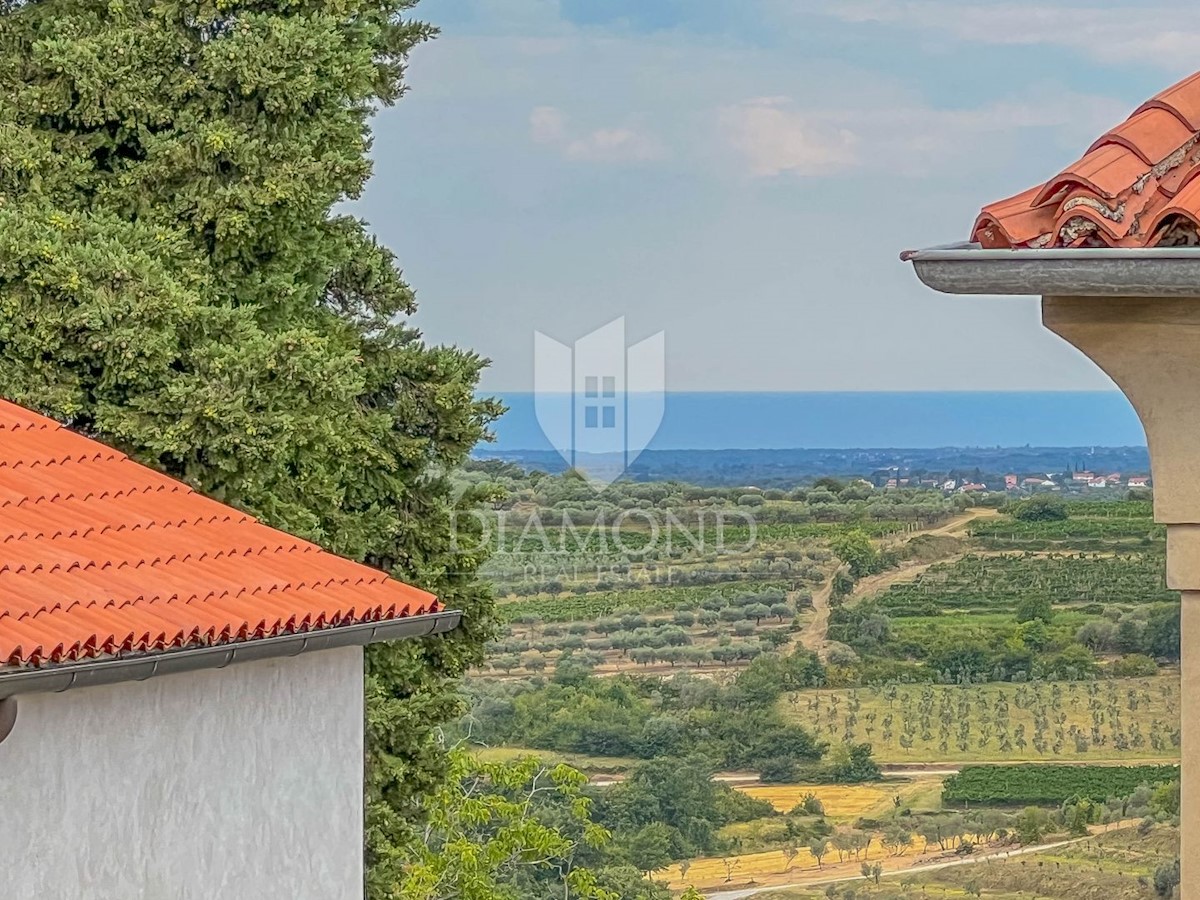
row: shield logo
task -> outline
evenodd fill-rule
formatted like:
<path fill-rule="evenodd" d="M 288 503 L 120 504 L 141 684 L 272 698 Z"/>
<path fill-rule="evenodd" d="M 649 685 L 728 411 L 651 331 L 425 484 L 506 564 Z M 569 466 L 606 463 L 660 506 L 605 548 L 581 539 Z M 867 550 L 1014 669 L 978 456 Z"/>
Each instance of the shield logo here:
<path fill-rule="evenodd" d="M 548 440 L 569 465 L 585 475 L 601 491 L 620 477 L 645 449 L 659 429 L 665 410 L 665 336 L 662 331 L 628 348 L 625 342 L 625 321 L 622 317 L 592 332 L 568 346 L 540 332 L 535 332 L 534 401 L 537 420 Z"/>

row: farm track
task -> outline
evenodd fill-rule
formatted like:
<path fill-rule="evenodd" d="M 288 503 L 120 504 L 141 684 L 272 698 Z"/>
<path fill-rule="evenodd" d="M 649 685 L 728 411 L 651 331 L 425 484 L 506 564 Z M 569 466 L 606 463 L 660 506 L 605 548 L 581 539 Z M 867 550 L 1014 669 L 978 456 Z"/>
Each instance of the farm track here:
<path fill-rule="evenodd" d="M 926 864 L 917 863 L 908 867 L 885 868 L 883 877 L 918 874 L 1048 852 L 1088 841 L 1099 835 L 1115 829 L 1111 826 L 1089 826 L 1089 836 L 1006 850 L 998 850 L 966 858 Z M 702 895 L 708 900 L 747 900 L 752 897 L 789 889 L 821 887 L 865 880 L 861 874 L 850 874 L 832 878 L 822 877 L 820 869 L 812 872 L 811 877 L 785 884 L 759 886 L 727 891 L 712 891 Z M 1118 824 L 1117 829 L 1137 826 L 1138 820 L 1127 820 Z M 886 867 L 890 861 L 884 861 Z"/>
<path fill-rule="evenodd" d="M 996 518 L 1000 515 L 999 510 L 991 508 L 971 508 L 944 525 L 930 530 L 917 532 L 913 536 L 919 534 L 942 535 L 954 535 L 966 530 L 969 525 L 978 520 Z"/>
<path fill-rule="evenodd" d="M 807 650 L 818 653 L 823 662 L 827 658 L 828 632 L 831 609 L 830 603 L 833 584 L 833 573 L 812 596 L 814 617 L 799 633 L 795 642 Z M 874 593 L 884 590 L 892 584 L 914 579 L 932 566 L 954 558 L 949 557 L 932 562 L 910 565 L 862 579 L 857 583 L 847 602 L 855 602 Z M 965 530 L 976 520 L 999 516 L 997 509 L 977 508 L 966 511 L 945 524 L 934 528 L 909 533 L 904 536 L 906 541 L 922 535 L 955 535 Z M 789 596 L 789 600 L 794 602 L 795 596 Z"/>
<path fill-rule="evenodd" d="M 797 643 L 809 652 L 816 652 L 824 663 L 827 649 L 827 638 L 831 609 L 830 603 L 833 585 L 833 578 L 831 574 L 818 590 L 812 594 L 813 619 L 798 633 Z M 796 598 L 795 594 L 789 594 L 789 602 L 795 603 Z"/>

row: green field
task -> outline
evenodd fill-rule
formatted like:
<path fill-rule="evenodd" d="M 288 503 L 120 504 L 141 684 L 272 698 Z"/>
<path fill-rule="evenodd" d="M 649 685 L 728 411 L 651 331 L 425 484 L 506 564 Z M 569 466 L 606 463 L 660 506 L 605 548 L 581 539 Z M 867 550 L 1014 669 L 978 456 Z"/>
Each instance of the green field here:
<path fill-rule="evenodd" d="M 1056 545 L 1086 549 L 1100 549 L 1109 544 L 1151 547 L 1161 547 L 1165 540 L 1165 527 L 1148 518 L 1113 516 L 1074 518 L 1065 520 L 1029 522 L 1006 518 L 974 523 L 968 533 L 985 547 L 994 548 L 1008 547 L 1033 549 L 1050 548 Z"/>
<path fill-rule="evenodd" d="M 519 622 L 524 619 L 535 619 L 549 623 L 580 621 L 586 622 L 625 611 L 651 613 L 677 609 L 698 609 L 704 601 L 715 600 L 718 609 L 739 595 L 769 591 L 785 592 L 791 586 L 785 582 L 767 579 L 749 579 L 730 584 L 714 586 L 648 587 L 639 589 L 532 597 L 500 604 L 497 609 L 501 620 L 507 623 Z"/>
<path fill-rule="evenodd" d="M 1126 797 L 1141 785 L 1154 786 L 1180 778 L 1177 766 L 1078 766 L 1056 765 L 1018 765 L 1014 766 L 971 766 L 948 778 L 943 785 L 943 799 L 946 804 L 1003 805 L 1057 805 L 1073 798 L 1085 798 L 1101 803 L 1111 797 Z"/>
<path fill-rule="evenodd" d="M 1028 597 L 1045 598 L 1055 605 L 1102 603 L 1128 606 L 1162 602 L 1178 602 L 1180 594 L 1165 587 L 1165 557 L 1158 552 L 1146 553 L 1049 555 L 1009 554 L 998 556 L 969 555 L 953 562 L 934 565 L 913 581 L 893 585 L 874 599 L 882 612 L 895 618 L 943 610 L 1011 610 Z"/>
<path fill-rule="evenodd" d="M 988 762 L 1171 761 L 1179 757 L 1180 684 L 1177 676 L 1165 675 L 1159 677 L 1081 682 L 965 686 L 909 685 L 789 693 L 780 702 L 784 716 L 816 731 L 821 739 L 832 744 L 866 742 L 873 746 L 876 759 L 885 764 Z"/>

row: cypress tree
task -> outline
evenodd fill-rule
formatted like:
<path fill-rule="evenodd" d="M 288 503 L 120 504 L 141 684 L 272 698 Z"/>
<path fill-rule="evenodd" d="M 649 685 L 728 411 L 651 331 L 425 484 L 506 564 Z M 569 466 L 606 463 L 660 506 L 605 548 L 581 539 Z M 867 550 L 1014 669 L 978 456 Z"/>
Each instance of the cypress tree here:
<path fill-rule="evenodd" d="M 484 360 L 462 349 L 427 346 L 408 321 L 416 305 L 391 253 L 339 205 L 360 195 L 371 172 L 369 117 L 402 96 L 407 53 L 434 32 L 410 15 L 412 0 L 0 0 L 0 394 L 122 448 L 132 456 L 279 527 L 423 585 L 468 614 L 466 628 L 449 638 L 374 648 L 368 653 L 368 849 L 371 895 L 388 896 L 423 796 L 435 787 L 444 763 L 432 733 L 459 708 L 453 680 L 480 657 L 491 608 L 474 575 L 479 560 L 454 554 L 451 536 L 456 500 L 448 475 L 483 435 L 500 408 L 474 395 Z"/>

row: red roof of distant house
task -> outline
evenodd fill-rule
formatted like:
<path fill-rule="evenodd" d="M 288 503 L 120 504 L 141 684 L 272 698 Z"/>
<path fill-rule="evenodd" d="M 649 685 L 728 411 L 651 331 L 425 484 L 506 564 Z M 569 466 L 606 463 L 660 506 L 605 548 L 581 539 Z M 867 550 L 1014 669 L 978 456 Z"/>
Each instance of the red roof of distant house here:
<path fill-rule="evenodd" d="M 337 557 L 308 542 L 267 527 L 248 515 L 209 499 L 106 446 L 65 429 L 52 420 L 0 400 L 0 665 L 27 666 L 202 645 L 229 643 L 438 612 L 435 596 L 401 583 L 375 569 Z"/>
<path fill-rule="evenodd" d="M 1046 182 L 1014 197 L 986 206 L 976 222 L 972 239 L 989 249 L 1109 247 L 1141 247 L 1200 246 L 1200 72 L 1149 100 L 1124 123 L 1103 135 L 1083 157 Z"/>

